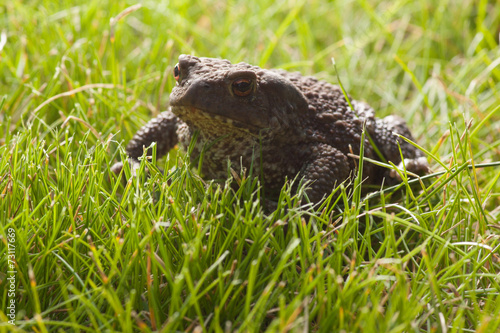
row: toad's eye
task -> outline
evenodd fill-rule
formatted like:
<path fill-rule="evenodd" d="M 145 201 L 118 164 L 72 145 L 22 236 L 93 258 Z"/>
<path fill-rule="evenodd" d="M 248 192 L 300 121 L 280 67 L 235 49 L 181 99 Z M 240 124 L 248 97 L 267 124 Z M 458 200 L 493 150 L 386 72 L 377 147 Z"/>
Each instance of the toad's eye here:
<path fill-rule="evenodd" d="M 252 92 L 253 84 L 253 80 L 246 78 L 239 78 L 241 79 L 236 79 L 232 84 L 232 90 L 235 95 L 245 97 L 243 96 L 247 96 Z"/>
<path fill-rule="evenodd" d="M 173 70 L 175 80 L 178 82 L 179 82 L 180 76 L 180 71 L 178 63 L 174 68 L 174 72 Z"/>

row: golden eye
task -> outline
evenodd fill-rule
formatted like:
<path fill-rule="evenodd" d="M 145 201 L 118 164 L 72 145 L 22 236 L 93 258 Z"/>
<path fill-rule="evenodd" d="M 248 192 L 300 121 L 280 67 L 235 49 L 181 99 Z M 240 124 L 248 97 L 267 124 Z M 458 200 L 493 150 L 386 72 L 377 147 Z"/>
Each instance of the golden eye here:
<path fill-rule="evenodd" d="M 174 72 L 173 70 L 175 80 L 178 82 L 179 82 L 180 76 L 180 70 L 178 64 L 174 67 Z"/>
<path fill-rule="evenodd" d="M 253 84 L 253 80 L 246 78 L 242 78 L 240 79 L 236 79 L 232 84 L 232 90 L 235 95 L 245 97 L 243 96 L 247 96 L 252 92 Z"/>

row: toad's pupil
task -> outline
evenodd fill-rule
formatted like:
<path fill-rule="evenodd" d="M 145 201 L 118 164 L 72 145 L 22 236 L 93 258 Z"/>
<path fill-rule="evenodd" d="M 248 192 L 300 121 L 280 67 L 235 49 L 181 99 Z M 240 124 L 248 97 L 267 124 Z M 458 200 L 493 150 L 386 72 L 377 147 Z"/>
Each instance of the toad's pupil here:
<path fill-rule="evenodd" d="M 245 92 L 250 89 L 251 85 L 249 81 L 239 81 L 234 83 L 234 87 L 238 90 L 242 92 Z"/>
<path fill-rule="evenodd" d="M 244 78 L 245 79 L 239 79 L 233 82 L 232 85 L 232 89 L 234 94 L 238 96 L 244 97 L 249 95 L 252 91 L 252 81 L 248 79 Z"/>

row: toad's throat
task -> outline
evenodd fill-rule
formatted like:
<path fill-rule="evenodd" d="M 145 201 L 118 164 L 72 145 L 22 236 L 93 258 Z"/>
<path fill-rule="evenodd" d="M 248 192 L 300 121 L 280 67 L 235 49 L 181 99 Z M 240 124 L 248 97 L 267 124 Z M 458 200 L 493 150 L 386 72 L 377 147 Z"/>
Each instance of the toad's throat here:
<path fill-rule="evenodd" d="M 248 122 L 244 122 L 237 119 L 206 110 L 191 106 L 172 106 L 171 108 L 172 112 L 189 125 L 198 128 L 203 132 L 207 134 L 210 133 L 212 134 L 217 133 L 220 135 L 225 135 L 234 132 L 246 132 L 249 134 L 255 134 L 259 132 L 260 128 Z"/>

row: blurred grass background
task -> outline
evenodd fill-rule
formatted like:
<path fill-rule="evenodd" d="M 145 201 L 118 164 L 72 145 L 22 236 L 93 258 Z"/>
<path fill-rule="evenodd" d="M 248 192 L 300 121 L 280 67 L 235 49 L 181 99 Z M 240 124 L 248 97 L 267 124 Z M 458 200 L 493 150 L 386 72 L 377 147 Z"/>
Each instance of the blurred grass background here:
<path fill-rule="evenodd" d="M 486 0 L 435 0 L 243 1 L 5 1 L 0 6 L 0 214 L 2 246 L 7 228 L 17 229 L 17 327 L 6 324 L 6 247 L 1 247 L 0 329 L 24 331 L 263 331 L 339 331 L 436 332 L 498 331 L 500 325 L 499 250 L 500 191 L 498 167 L 467 167 L 500 160 L 499 63 L 500 3 Z M 120 147 L 149 119 L 168 107 L 168 95 L 175 82 L 171 74 L 179 53 L 249 62 L 266 68 L 279 67 L 338 83 L 331 61 L 334 57 L 343 85 L 354 98 L 369 102 L 381 117 L 393 113 L 405 117 L 418 143 L 434 155 L 429 158 L 434 171 L 446 171 L 420 195 L 411 192 L 402 198 L 374 203 L 345 195 L 345 210 L 316 212 L 300 207 L 297 197 L 285 190 L 275 213 L 263 214 L 255 182 L 244 180 L 240 191 L 200 180 L 182 156 L 171 155 L 158 166 L 169 171 L 163 175 L 150 163 L 151 177 L 133 178 L 124 186 L 108 169 L 120 156 Z M 128 8 L 133 8 L 127 16 L 111 21 Z"/>

